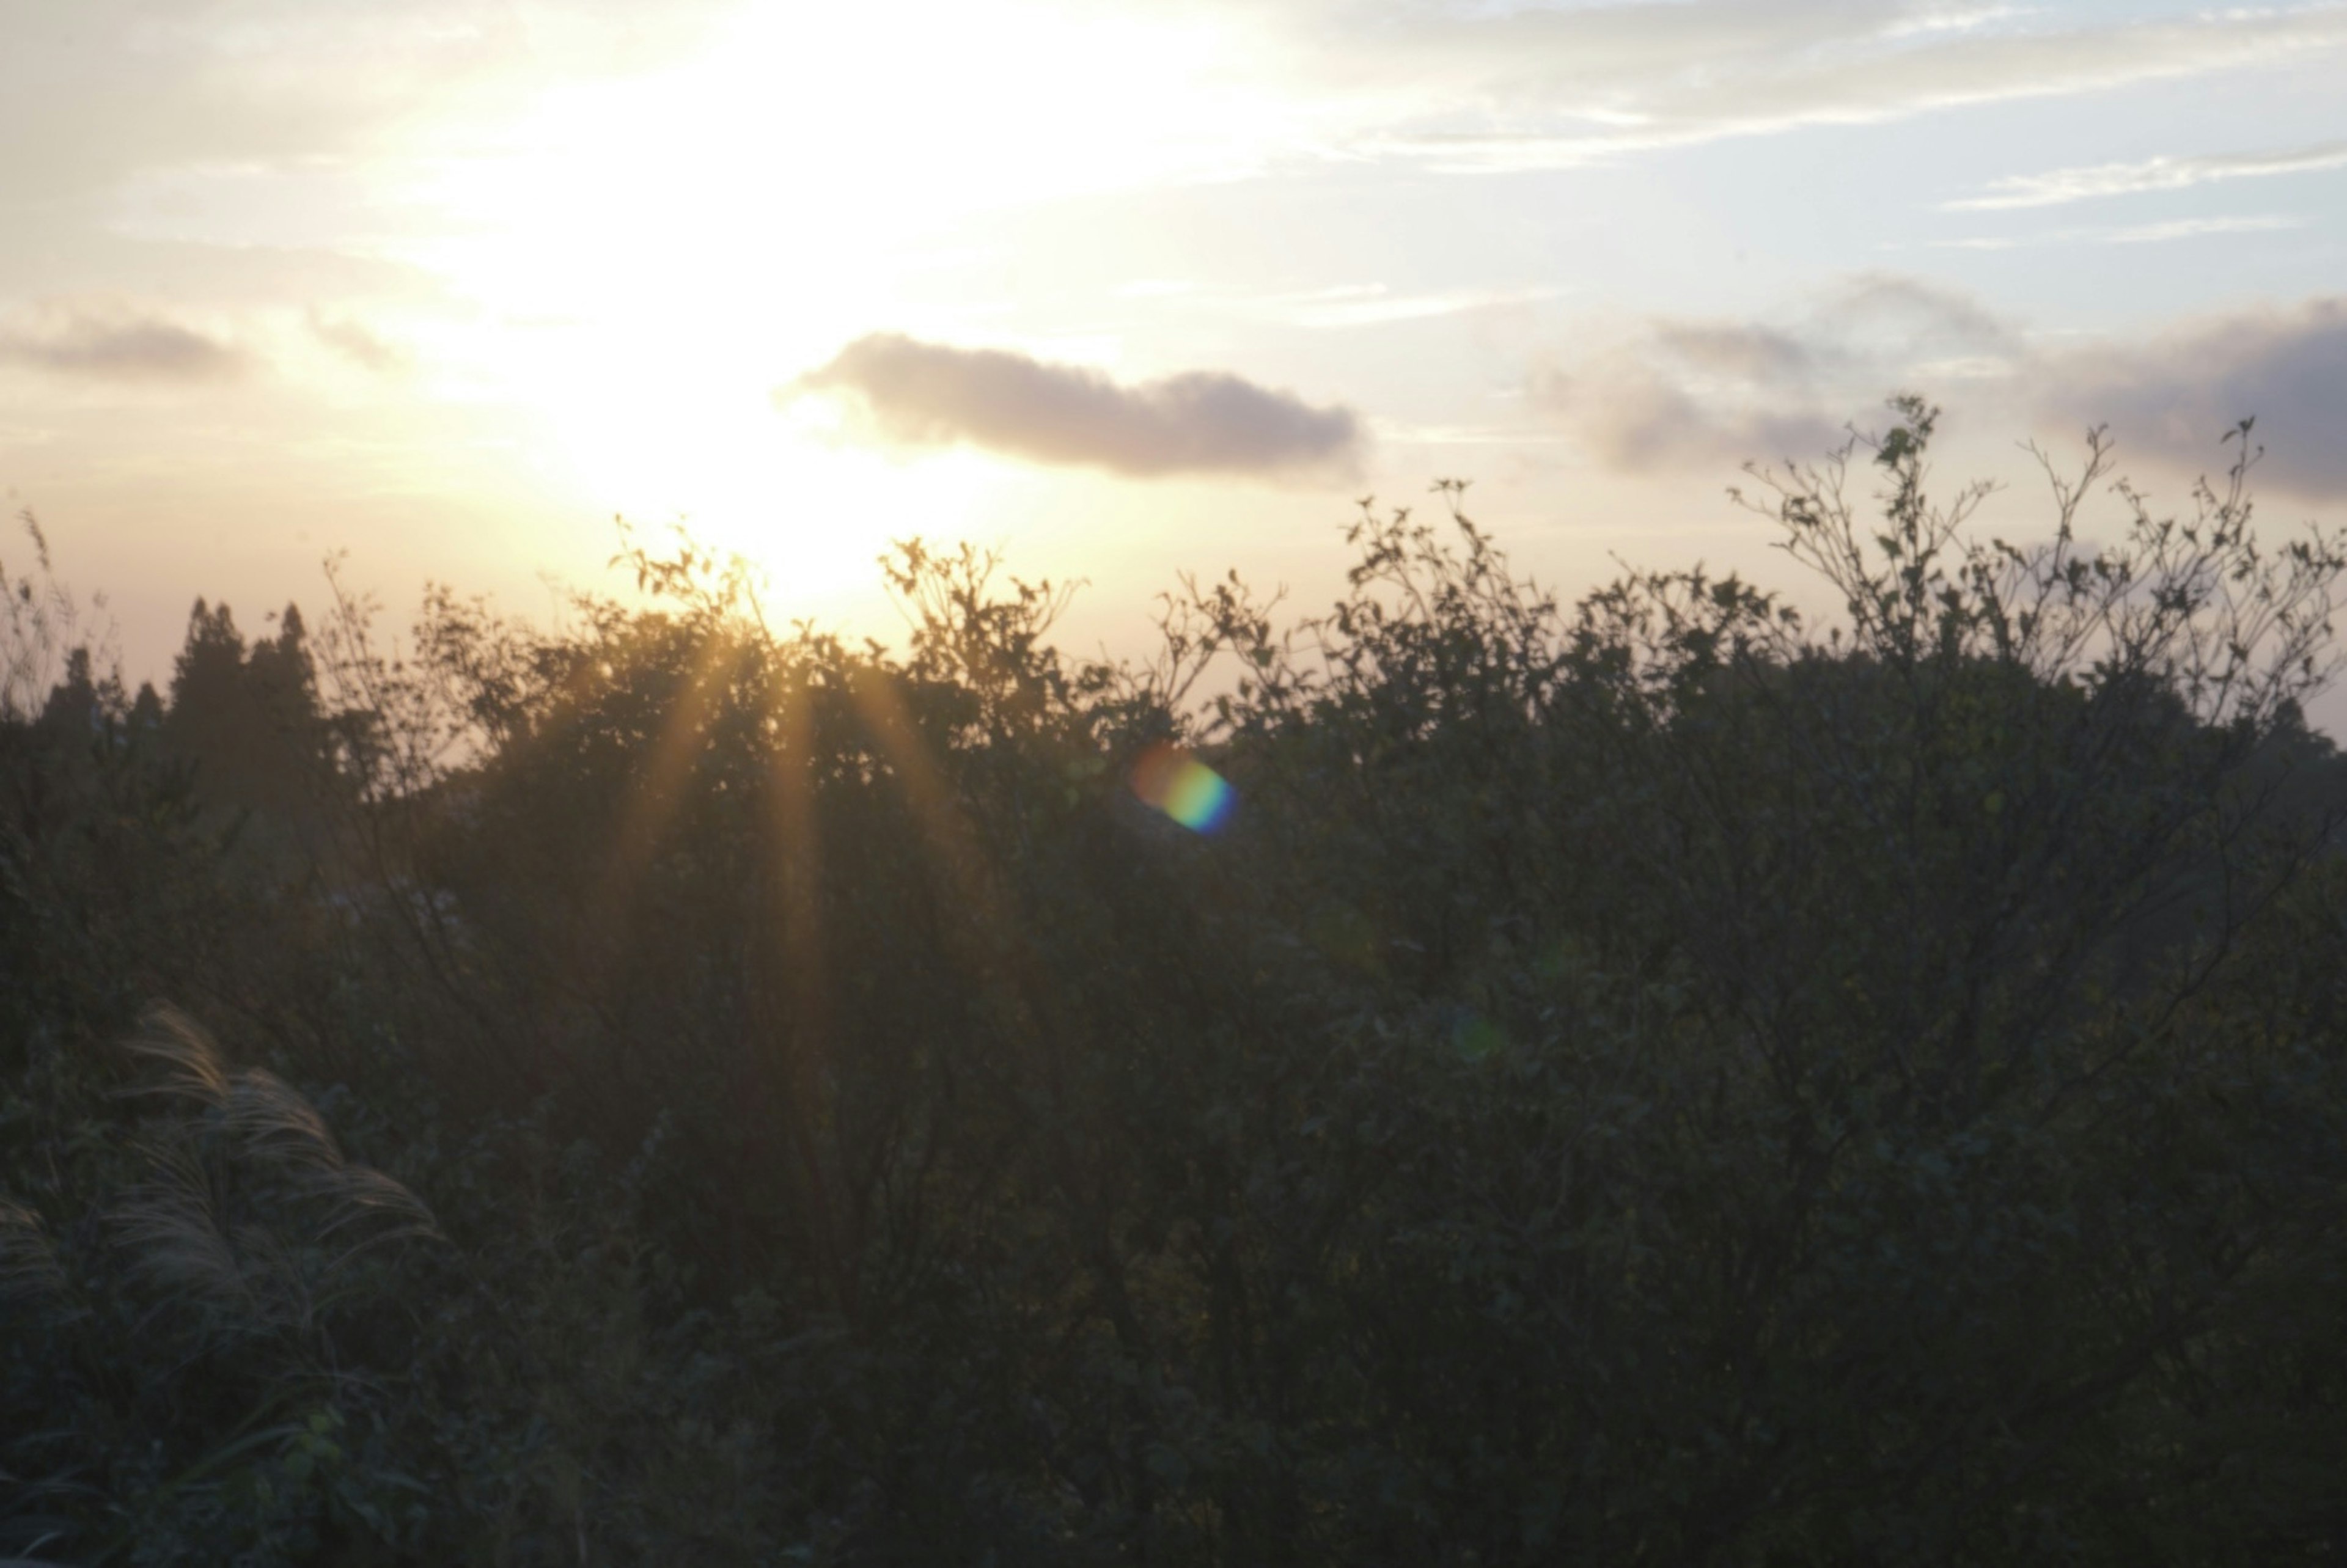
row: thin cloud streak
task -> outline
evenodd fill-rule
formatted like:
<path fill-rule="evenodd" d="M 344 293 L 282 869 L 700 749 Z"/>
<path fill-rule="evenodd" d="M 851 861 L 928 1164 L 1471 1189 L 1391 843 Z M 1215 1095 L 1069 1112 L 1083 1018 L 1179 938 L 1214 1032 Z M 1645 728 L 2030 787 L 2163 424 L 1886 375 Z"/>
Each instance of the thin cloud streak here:
<path fill-rule="evenodd" d="M 1471 290 L 1437 293 L 1397 294 L 1382 284 L 1341 286 L 1266 301 L 1270 316 L 1287 324 L 1316 330 L 1347 329 L 1440 318 L 1483 311 L 1542 303 L 1558 299 L 1570 291 L 1556 287 L 1506 290 Z"/>
<path fill-rule="evenodd" d="M 2071 243 L 2128 244 L 2158 243 L 2215 235 L 2274 232 L 2304 227 L 2306 220 L 2299 215 L 2259 215 L 2186 219 L 2128 226 L 2069 228 L 2030 236 L 1990 236 L 1925 242 L 1930 248 L 1980 251 L 2001 251 Z"/>
<path fill-rule="evenodd" d="M 2004 210 L 2048 207 L 2113 196 L 2182 190 L 2215 181 L 2318 171 L 2347 166 L 2347 141 L 2332 141 L 2293 149 L 2178 158 L 2161 157 L 2133 163 L 2117 163 L 2065 169 L 1993 181 L 1985 195 L 1942 203 L 1943 211 Z"/>
<path fill-rule="evenodd" d="M 1392 56 L 1343 67 L 1355 77 L 1432 78 L 1399 127 L 1369 138 L 1367 149 L 1457 171 L 1506 171 L 1581 166 L 1642 152 L 1814 126 L 1877 123 L 1957 107 L 2087 92 L 2201 75 L 2347 46 L 2347 6 L 2331 4 L 2205 15 L 2182 20 L 2047 29 L 2030 13 L 1989 6 L 1959 15 L 1921 5 L 1884 12 L 1824 1 L 1758 7 L 1692 0 L 1669 5 L 1619 5 L 1434 22 L 1385 31 Z M 1460 105 L 1475 104 L 1472 123 L 1460 123 Z"/>
<path fill-rule="evenodd" d="M 884 332 L 856 340 L 827 364 L 775 392 L 778 406 L 811 395 L 833 397 L 861 415 L 867 433 L 883 445 L 913 449 L 968 445 L 1041 465 L 1096 467 L 1138 478 L 1204 473 L 1266 477 L 1313 473 L 1350 473 L 1358 465 L 1366 431 L 1349 408 L 1317 406 L 1223 372 L 1194 372 L 1126 386 L 1091 368 L 1044 362 L 1008 351 L 959 349 Z"/>
<path fill-rule="evenodd" d="M 2101 237 L 2101 242 L 2116 244 L 2159 243 L 2176 240 L 2221 234 L 2280 231 L 2304 226 L 2305 219 L 2286 214 L 2225 218 L 2187 219 L 2117 229 Z"/>
<path fill-rule="evenodd" d="M 509 110 L 554 82 L 613 77 L 672 59 L 723 15 L 726 0 L 682 0 L 661 7 L 658 25 L 609 0 L 548 0 L 523 16 L 464 0 L 417 0 L 399 7 L 322 5 L 312 0 L 186 0 L 166 6 L 141 0 L 81 0 L 56 5 L 3 5 L 7 47 L 0 49 L 0 189 L 58 198 L 113 190 L 140 171 L 215 164 L 284 169 L 325 158 L 364 156 L 422 116 L 457 108 L 492 114 Z"/>

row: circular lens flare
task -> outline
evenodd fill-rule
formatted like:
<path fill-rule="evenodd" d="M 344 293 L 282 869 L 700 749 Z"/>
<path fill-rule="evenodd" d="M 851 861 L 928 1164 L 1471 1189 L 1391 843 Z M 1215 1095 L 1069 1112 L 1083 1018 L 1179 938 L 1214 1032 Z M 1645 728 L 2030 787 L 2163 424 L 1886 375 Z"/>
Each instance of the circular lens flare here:
<path fill-rule="evenodd" d="M 1214 833 L 1226 823 L 1235 804 L 1235 793 L 1219 774 L 1184 749 L 1163 743 L 1150 747 L 1136 763 L 1131 774 L 1131 785 L 1137 798 L 1183 825 L 1199 833 Z"/>

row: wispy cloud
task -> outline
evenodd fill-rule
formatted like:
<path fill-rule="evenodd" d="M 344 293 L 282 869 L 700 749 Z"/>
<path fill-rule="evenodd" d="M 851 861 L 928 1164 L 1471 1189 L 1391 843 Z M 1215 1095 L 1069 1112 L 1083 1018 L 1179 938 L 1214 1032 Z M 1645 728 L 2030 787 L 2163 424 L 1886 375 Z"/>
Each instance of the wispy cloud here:
<path fill-rule="evenodd" d="M 1590 163 L 1645 150 L 1818 125 L 1873 123 L 1968 105 L 2086 92 L 2201 75 L 2347 46 L 2347 5 L 2318 4 L 2066 26 L 2048 9 L 1927 5 L 1856 5 L 1839 0 L 1795 0 L 1762 6 L 1721 0 L 1685 0 L 1674 5 L 1616 4 L 1395 20 L 1322 69 L 1364 98 L 1385 87 L 1387 112 L 1366 139 L 1368 149 L 1460 170 L 1548 168 Z"/>
<path fill-rule="evenodd" d="M 1999 251 L 2075 243 L 2124 244 L 2156 243 L 2215 235 L 2270 232 L 2302 227 L 2306 220 L 2300 216 L 2270 214 L 2187 219 L 2136 225 L 2064 228 L 2032 235 L 1976 237 L 1925 242 L 1932 248 L 1981 251 Z"/>
<path fill-rule="evenodd" d="M 1233 315 L 1287 326 L 1327 330 L 1377 326 L 1533 305 L 1562 299 L 1574 291 L 1562 286 L 1475 288 L 1406 292 L 1378 282 L 1333 284 L 1317 288 L 1255 294 L 1213 292 L 1189 282 L 1143 280 L 1117 286 L 1113 296 L 1127 301 L 1175 302 L 1185 310 Z"/>
<path fill-rule="evenodd" d="M 2283 231 L 2303 226 L 2305 219 L 2288 215 L 2263 215 L 2180 220 L 2118 228 L 2100 237 L 2103 243 L 2123 244 L 2155 243 L 2210 235 Z"/>
<path fill-rule="evenodd" d="M 71 5 L 0 5 L 0 188 L 50 196 L 109 190 L 137 171 L 222 162 L 243 166 L 300 165 L 378 148 L 386 130 L 414 123 L 420 111 L 457 107 L 507 112 L 552 82 L 610 77 L 671 59 L 729 8 L 724 0 L 682 0 L 661 6 L 658 21 L 602 0 L 548 0 L 524 19 L 465 0 L 419 0 L 397 7 L 321 5 L 311 0 L 187 0 L 160 7 L 145 0 L 76 0 Z"/>
<path fill-rule="evenodd" d="M 1629 339 L 1572 364 L 1553 363 L 1536 367 L 1527 389 L 1532 405 L 1611 467 L 1635 471 L 1816 453 L 1841 438 L 1849 418 L 1873 406 L 1886 389 L 1931 374 L 1973 379 L 2008 374 L 2021 342 L 2011 326 L 1965 295 L 1898 274 L 1870 273 L 1844 280 L 1781 324 L 1716 319 L 1655 318 Z"/>
<path fill-rule="evenodd" d="M 1691 369 L 1752 384 L 1777 384 L 1806 378 L 1815 366 L 1814 348 L 1789 333 L 1746 323 L 1695 321 L 1660 321 L 1651 328 L 1657 345 Z"/>
<path fill-rule="evenodd" d="M 2331 141 L 2291 149 L 2244 152 L 2181 158 L 2160 157 L 2132 163 L 2114 163 L 2065 169 L 1993 181 L 1983 195 L 1943 203 L 1945 210 L 1995 210 L 2049 207 L 2110 196 L 2182 190 L 2214 181 L 2316 171 L 2347 166 L 2347 141 Z"/>
<path fill-rule="evenodd" d="M 1288 324 L 1315 329 L 1342 329 L 1438 318 L 1480 311 L 1537 303 L 1557 299 L 1569 291 L 1559 288 L 1462 290 L 1424 293 L 1397 293 L 1382 283 L 1336 286 L 1302 293 L 1281 295 L 1254 303 L 1251 308 Z"/>
<path fill-rule="evenodd" d="M 406 352 L 362 323 L 349 318 L 328 315 L 313 310 L 306 319 L 312 336 L 348 362 L 378 374 L 395 374 L 406 369 L 410 362 Z"/>
<path fill-rule="evenodd" d="M 1608 466 L 1623 471 L 1647 472 L 1692 465 L 1732 464 L 1752 457 L 1812 453 L 1834 442 L 1842 427 L 1809 396 L 1775 401 L 1746 395 L 1721 395 L 1692 386 L 1679 365 L 1625 346 L 1567 369 L 1551 365 L 1536 371 L 1527 390 L 1534 409 L 1566 425 L 1583 446 Z"/>
<path fill-rule="evenodd" d="M 886 445 L 916 448 L 966 444 L 1038 464 L 1097 467 L 1138 477 L 1198 473 L 1267 476 L 1350 469 L 1365 439 L 1362 421 L 1348 408 L 1318 406 L 1224 372 L 1193 372 L 1127 386 L 1087 367 L 1049 363 L 1002 350 L 971 350 L 930 343 L 896 333 L 874 333 L 852 343 L 830 362 L 775 392 L 779 405 L 813 394 L 839 399 L 862 415 L 869 434 Z"/>
<path fill-rule="evenodd" d="M 233 378 L 253 367 L 250 354 L 230 343 L 157 313 L 120 306 L 52 305 L 0 328 L 0 364 L 96 381 L 164 383 L 207 383 Z"/>
<path fill-rule="evenodd" d="M 1850 280 L 1782 322 L 1650 320 L 1631 338 L 1572 362 L 1535 366 L 1526 389 L 1531 405 L 1605 465 L 1636 472 L 1822 452 L 1888 391 L 1904 387 L 1948 397 L 2001 422 L 2017 417 L 2068 428 L 2106 424 L 2128 448 L 2187 474 L 2219 466 L 2221 436 L 2248 417 L 2269 452 L 2260 474 L 2268 485 L 2308 498 L 2347 499 L 2347 295 L 2212 316 L 2115 342 L 2082 341 L 2067 333 L 2026 335 L 1961 294 L 1893 274 Z"/>

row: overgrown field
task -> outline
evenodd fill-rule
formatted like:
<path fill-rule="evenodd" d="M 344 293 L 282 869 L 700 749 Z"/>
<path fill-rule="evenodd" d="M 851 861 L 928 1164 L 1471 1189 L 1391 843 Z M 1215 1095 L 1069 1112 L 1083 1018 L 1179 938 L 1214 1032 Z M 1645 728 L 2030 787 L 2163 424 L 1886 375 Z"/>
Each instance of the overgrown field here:
<path fill-rule="evenodd" d="M 2326 676 L 2337 536 L 2258 539 L 2242 467 L 2171 521 L 2118 494 L 2132 530 L 2096 547 L 2072 525 L 2109 487 L 2105 448 L 2055 487 L 2039 543 L 2003 547 L 1925 495 L 1930 409 L 1902 399 L 1893 430 L 1751 497 L 1846 611 L 1817 628 L 1746 582 L 1662 573 L 1557 604 L 1465 520 L 1364 510 L 1348 595 L 1310 616 L 1212 581 L 1169 595 L 1155 661 L 1103 665 L 1053 648 L 1057 592 L 1004 579 L 983 556 L 901 548 L 890 569 L 917 631 L 895 652 L 770 620 L 751 579 L 685 545 L 630 552 L 637 595 L 585 600 L 552 632 L 444 590 L 396 637 L 347 598 L 249 641 L 227 609 L 200 605 L 168 692 L 125 692 L 26 548 L 10 565 L 0 701 L 0 1557 L 101 1563 L 1780 1564 L 2339 1563 L 2347 1535 L 2347 768 L 2299 708 Z M 1170 743 L 1229 782 L 1229 821 L 1197 834 L 1135 796 L 1134 766 Z"/>

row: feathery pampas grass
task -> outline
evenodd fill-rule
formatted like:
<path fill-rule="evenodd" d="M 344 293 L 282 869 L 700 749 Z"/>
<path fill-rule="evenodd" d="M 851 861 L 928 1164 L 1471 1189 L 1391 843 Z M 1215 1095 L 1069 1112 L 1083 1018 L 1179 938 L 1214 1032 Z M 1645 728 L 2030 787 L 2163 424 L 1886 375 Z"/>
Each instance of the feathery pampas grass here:
<path fill-rule="evenodd" d="M 162 1113 L 144 1140 L 149 1173 L 112 1211 L 116 1236 L 130 1255 L 130 1273 L 159 1296 L 159 1311 L 175 1302 L 220 1308 L 248 1327 L 306 1330 L 361 1254 L 397 1241 L 438 1237 L 430 1210 L 409 1189 L 375 1170 L 348 1163 L 317 1110 L 297 1091 L 264 1069 L 230 1067 L 210 1034 L 176 1008 L 151 1008 L 125 1047 L 154 1071 L 125 1093 L 163 1101 Z"/>

